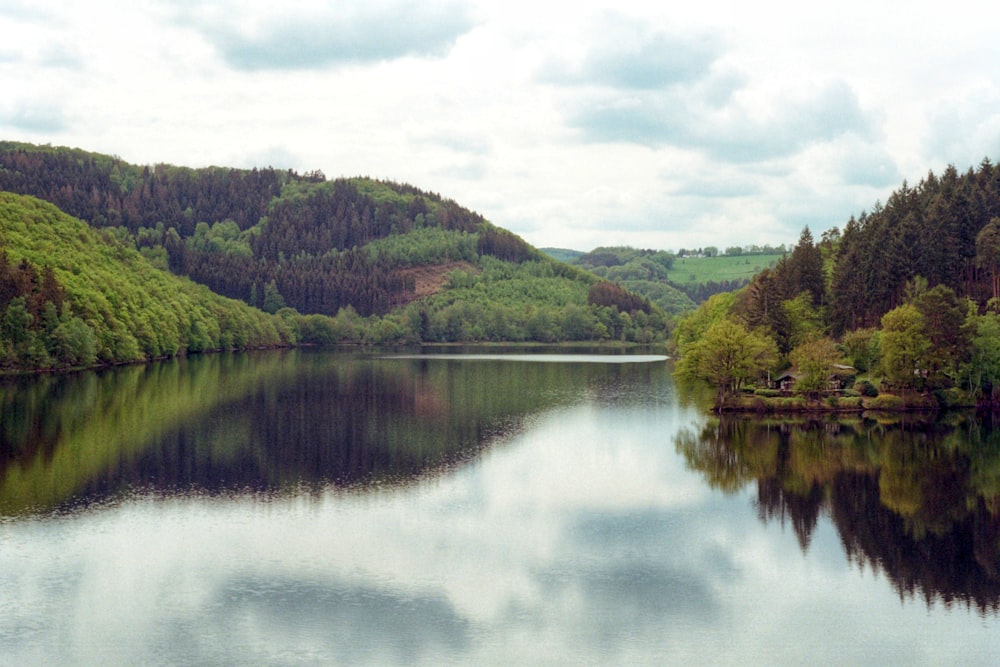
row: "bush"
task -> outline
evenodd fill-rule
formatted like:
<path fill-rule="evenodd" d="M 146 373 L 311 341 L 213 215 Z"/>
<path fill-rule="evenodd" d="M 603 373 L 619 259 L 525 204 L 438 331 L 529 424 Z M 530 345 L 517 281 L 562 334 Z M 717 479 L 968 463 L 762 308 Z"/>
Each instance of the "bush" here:
<path fill-rule="evenodd" d="M 781 392 L 779 390 L 767 389 L 759 388 L 761 389 L 755 389 L 753 393 L 758 396 L 769 398 L 775 398 L 781 396 Z"/>
<path fill-rule="evenodd" d="M 957 388 L 953 387 L 951 388 L 934 390 L 934 396 L 939 406 L 943 408 L 966 407 L 975 407 L 975 401 L 971 399 L 967 392 Z"/>
<path fill-rule="evenodd" d="M 859 392 L 861 396 L 870 397 L 875 397 L 879 395 L 878 389 L 868 380 L 864 380 L 855 384 L 855 391 Z"/>
<path fill-rule="evenodd" d="M 838 399 L 836 407 L 840 409 L 861 409 L 863 405 L 861 396 L 846 396 Z"/>
<path fill-rule="evenodd" d="M 904 407 L 904 400 L 899 396 L 891 394 L 882 394 L 870 400 L 867 404 L 867 409 L 878 410 L 895 410 Z"/>
<path fill-rule="evenodd" d="M 799 411 L 807 409 L 808 406 L 806 400 L 800 396 L 794 396 L 790 397 L 785 397 L 778 399 L 777 403 L 783 410 Z"/>

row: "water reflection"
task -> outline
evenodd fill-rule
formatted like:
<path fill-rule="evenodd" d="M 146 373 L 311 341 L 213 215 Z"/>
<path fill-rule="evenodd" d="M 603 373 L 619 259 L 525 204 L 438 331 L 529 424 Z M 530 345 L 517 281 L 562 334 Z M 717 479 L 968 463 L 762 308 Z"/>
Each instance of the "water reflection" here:
<path fill-rule="evenodd" d="M 790 524 L 803 551 L 807 551 L 821 515 L 831 517 L 849 560 L 863 570 L 867 568 L 886 574 L 901 598 L 921 597 L 929 605 L 959 603 L 993 615 L 1000 609 L 1000 437 L 989 419 L 978 419 L 973 415 L 949 415 L 945 421 L 908 416 L 879 421 L 872 419 L 792 419 L 776 420 L 731 416 L 712 419 L 699 430 L 685 429 L 676 438 L 676 446 L 691 467 L 700 471 L 714 487 L 730 492 L 755 483 L 759 519 Z"/>
<path fill-rule="evenodd" d="M 1000 647 L 994 614 L 981 616 L 964 608 L 900 598 L 894 579 L 873 575 L 871 562 L 896 556 L 897 545 L 878 555 L 859 545 L 847 557 L 834 516 L 849 490 L 836 486 L 861 474 L 860 492 L 881 499 L 882 435 L 899 427 L 868 422 L 807 428 L 715 422 L 680 401 L 664 362 L 583 364 L 460 358 L 383 359 L 303 352 L 210 358 L 76 377 L 61 390 L 30 388 L 20 398 L 5 392 L 4 516 L 0 518 L 0 664 L 377 664 L 900 664 L 991 664 Z M 927 536 L 941 529 L 909 493 L 896 489 L 894 516 L 918 517 Z M 992 468 L 969 456 L 967 488 L 987 489 Z M 915 519 L 901 519 L 910 539 L 920 531 Z M 899 446 L 897 458 L 919 459 Z M 945 424 L 939 436 L 964 427 Z M 82 510 L 51 513 L 83 502 Z M 879 478 L 864 477 L 876 462 Z"/>
<path fill-rule="evenodd" d="M 108 372 L 7 382 L 0 390 L 0 515 L 17 515 L 97 502 L 126 493 L 162 493 L 300 492 L 328 485 L 403 483 L 470 459 L 490 443 L 517 430 L 533 414 L 599 394 L 606 401 L 616 400 L 612 390 L 623 376 L 649 376 L 648 362 L 664 358 L 602 357 L 599 361 L 622 366 L 610 374 L 592 364 L 571 363 L 575 357 L 423 356 L 380 358 L 293 351 L 255 355 L 212 355 Z"/>

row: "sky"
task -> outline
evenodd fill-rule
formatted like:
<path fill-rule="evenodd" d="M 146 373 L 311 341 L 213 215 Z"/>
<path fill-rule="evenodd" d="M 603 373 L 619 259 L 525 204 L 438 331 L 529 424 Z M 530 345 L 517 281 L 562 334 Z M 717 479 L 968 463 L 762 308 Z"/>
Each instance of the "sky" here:
<path fill-rule="evenodd" d="M 657 249 L 793 244 L 807 225 L 815 237 L 884 200 L 905 181 L 911 185 L 954 164 L 960 171 L 1000 158 L 1000 42 L 981 1 L 816 3 L 703 1 L 682 3 L 446 0 L 415 3 L 398 0 L 298 1 L 95 0 L 82 4 L 53 0 L 0 0 L 0 139 L 66 146 L 119 156 L 130 163 L 321 170 L 328 178 L 362 176 L 407 183 L 454 200 L 539 247 L 587 249 L 619 245 Z"/>

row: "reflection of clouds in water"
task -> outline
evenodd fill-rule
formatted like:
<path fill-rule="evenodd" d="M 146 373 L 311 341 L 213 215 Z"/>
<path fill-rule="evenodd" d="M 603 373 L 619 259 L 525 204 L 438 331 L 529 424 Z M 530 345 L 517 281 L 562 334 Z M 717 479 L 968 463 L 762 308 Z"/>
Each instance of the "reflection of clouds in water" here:
<path fill-rule="evenodd" d="M 290 660 L 322 656 L 324 663 L 406 664 L 466 650 L 471 640 L 469 624 L 440 595 L 414 596 L 375 586 L 344 581 L 312 582 L 295 577 L 252 576 L 235 578 L 217 591 L 215 606 L 219 613 L 213 616 L 221 629 L 243 639 L 241 650 L 224 658 L 238 662 L 274 659 Z M 275 647 L 283 647 L 284 655 L 271 655 Z"/>
<path fill-rule="evenodd" d="M 161 503 L 136 500 L 64 520 L 24 522 L 1 526 L 5 543 L 0 552 L 0 614 L 30 636 L 27 641 L 0 641 L 0 662 L 39 663 L 54 655 L 75 664 L 144 663 L 308 663 L 437 664 L 451 660 L 464 663 L 697 663 L 810 662 L 818 655 L 864 663 L 872 645 L 893 646 L 892 659 L 905 657 L 910 664 L 935 662 L 954 641 L 914 649 L 913 634 L 930 640 L 953 632 L 965 642 L 971 631 L 959 614 L 929 616 L 917 605 L 902 607 L 885 582 L 860 576 L 844 562 L 835 532 L 823 518 L 810 550 L 831 549 L 838 557 L 803 555 L 790 528 L 758 522 L 751 505 L 752 489 L 730 496 L 713 493 L 674 451 L 674 434 L 697 418 L 678 408 L 638 396 L 641 407 L 607 409 L 606 403 L 577 404 L 540 414 L 527 429 L 453 472 L 406 486 L 267 499 L 176 498 Z M 39 654 L 37 645 L 59 647 Z M 978 649 L 973 644 L 957 661 Z"/>

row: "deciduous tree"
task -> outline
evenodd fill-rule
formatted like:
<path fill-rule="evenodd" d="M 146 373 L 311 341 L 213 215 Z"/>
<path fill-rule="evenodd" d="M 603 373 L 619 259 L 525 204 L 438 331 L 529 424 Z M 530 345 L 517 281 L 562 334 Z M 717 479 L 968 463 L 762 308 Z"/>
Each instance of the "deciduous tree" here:
<path fill-rule="evenodd" d="M 931 349 L 931 342 L 926 335 L 926 320 L 914 304 L 905 304 L 886 313 L 882 318 L 881 345 L 881 364 L 884 375 L 893 384 L 904 389 L 924 386 L 928 362 L 928 353 Z"/>
<path fill-rule="evenodd" d="M 689 345 L 684 355 L 678 363 L 677 370 L 682 377 L 704 380 L 716 387 L 721 397 L 740 390 L 746 383 L 755 379 L 774 366 L 778 357 L 777 346 L 772 338 L 749 330 L 742 323 L 726 318 L 711 325 L 701 339 Z"/>

